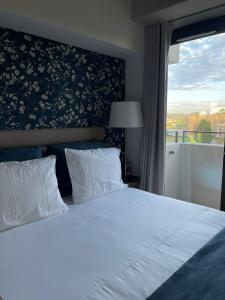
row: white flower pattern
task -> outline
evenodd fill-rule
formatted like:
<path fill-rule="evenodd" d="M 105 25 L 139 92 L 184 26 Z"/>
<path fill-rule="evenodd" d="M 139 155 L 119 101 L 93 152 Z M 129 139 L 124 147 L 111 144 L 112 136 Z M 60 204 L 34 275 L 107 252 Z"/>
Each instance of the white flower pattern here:
<path fill-rule="evenodd" d="M 28 129 L 41 128 L 82 127 L 103 126 L 106 131 L 106 141 L 109 145 L 118 147 L 123 149 L 124 141 L 124 131 L 121 129 L 111 129 L 107 127 L 108 123 L 111 101 L 123 101 L 125 97 L 125 61 L 121 59 L 108 56 L 91 51 L 41 38 L 31 35 L 7 29 L 0 28 L 0 130 Z"/>

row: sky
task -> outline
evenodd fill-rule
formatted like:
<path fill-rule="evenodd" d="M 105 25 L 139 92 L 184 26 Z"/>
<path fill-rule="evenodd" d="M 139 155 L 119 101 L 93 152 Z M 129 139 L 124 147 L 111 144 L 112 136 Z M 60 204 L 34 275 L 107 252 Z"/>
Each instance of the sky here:
<path fill-rule="evenodd" d="M 209 112 L 210 103 L 217 103 L 218 106 L 225 107 L 225 33 L 221 34 L 199 39 L 193 41 L 182 43 L 180 47 L 180 63 L 177 64 L 169 65 L 168 90 L 168 113 L 183 113 L 202 112 L 204 111 Z"/>

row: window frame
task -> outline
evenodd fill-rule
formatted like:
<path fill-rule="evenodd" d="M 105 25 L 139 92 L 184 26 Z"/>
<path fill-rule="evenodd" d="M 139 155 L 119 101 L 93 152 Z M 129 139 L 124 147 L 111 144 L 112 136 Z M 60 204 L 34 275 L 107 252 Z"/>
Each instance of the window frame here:
<path fill-rule="evenodd" d="M 225 16 L 221 16 L 219 17 L 195 23 L 175 29 L 172 34 L 171 45 L 175 45 L 183 42 L 186 41 L 197 39 L 201 37 L 213 35 L 225 32 Z"/>

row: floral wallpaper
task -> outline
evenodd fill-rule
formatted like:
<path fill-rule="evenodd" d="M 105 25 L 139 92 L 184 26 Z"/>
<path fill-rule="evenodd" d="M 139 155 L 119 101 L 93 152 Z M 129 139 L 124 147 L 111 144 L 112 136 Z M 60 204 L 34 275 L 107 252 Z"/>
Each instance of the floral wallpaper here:
<path fill-rule="evenodd" d="M 107 128 L 111 102 L 124 100 L 125 96 L 125 61 L 120 59 L 45 39 L 24 33 L 14 31 L 8 29 L 0 28 L 0 130 L 4 130 L 44 128 L 79 127 L 102 126 L 106 128 L 106 141 L 111 145 L 122 148 L 124 137 L 123 129 L 111 129 Z"/>

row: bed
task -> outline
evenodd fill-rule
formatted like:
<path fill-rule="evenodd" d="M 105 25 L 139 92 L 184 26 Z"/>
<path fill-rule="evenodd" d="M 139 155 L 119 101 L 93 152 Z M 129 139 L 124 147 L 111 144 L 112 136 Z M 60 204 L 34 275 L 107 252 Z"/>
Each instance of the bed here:
<path fill-rule="evenodd" d="M 136 189 L 126 187 L 119 190 L 77 205 L 70 205 L 68 210 L 61 214 L 11 229 L 0 233 L 0 295 L 3 300 L 38 300 L 42 299 L 55 300 L 89 300 L 96 299 L 101 300 L 114 299 L 121 300 L 144 299 L 150 298 L 163 284 L 207 243 L 225 227 L 225 213 L 216 210 L 168 198 L 155 195 Z"/>
<path fill-rule="evenodd" d="M 69 210 L 60 215 L 18 227 L 0 234 L 0 243 L 1 247 L 0 256 L 0 294 L 3 299 L 10 300 L 71 299 L 146 299 L 207 242 L 225 226 L 225 215 L 219 211 L 167 198 L 161 197 L 131 188 L 124 189 L 87 202 L 79 205 L 70 206 Z"/>

